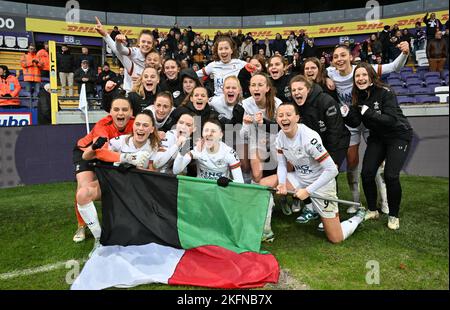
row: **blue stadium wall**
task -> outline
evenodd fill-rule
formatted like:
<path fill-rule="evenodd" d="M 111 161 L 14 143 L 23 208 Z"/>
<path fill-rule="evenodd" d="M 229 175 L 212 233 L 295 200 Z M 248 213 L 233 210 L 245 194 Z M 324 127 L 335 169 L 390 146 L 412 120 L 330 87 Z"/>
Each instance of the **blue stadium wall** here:
<path fill-rule="evenodd" d="M 69 181 L 75 181 L 72 160 L 72 151 L 76 141 L 85 134 L 85 125 L 71 125 L 11 127 L 0 127 L 0 188 L 11 187 L 23 185 Z M 449 160 L 448 156 L 449 146 L 449 127 L 448 116 L 429 116 L 425 117 L 408 117 L 414 129 L 414 135 L 408 159 L 404 167 L 403 172 L 409 175 L 448 177 Z M 361 157 L 365 147 L 364 142 L 361 146 Z"/>

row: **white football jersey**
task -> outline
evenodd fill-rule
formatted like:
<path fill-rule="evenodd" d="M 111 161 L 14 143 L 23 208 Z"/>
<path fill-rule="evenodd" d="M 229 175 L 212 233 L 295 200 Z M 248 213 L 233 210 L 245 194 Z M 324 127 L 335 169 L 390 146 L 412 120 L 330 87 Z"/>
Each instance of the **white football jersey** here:
<path fill-rule="evenodd" d="M 153 160 L 157 152 L 157 150 L 153 150 L 150 144 L 150 143 L 149 139 L 142 147 L 138 148 L 134 145 L 132 135 L 122 135 L 117 137 L 110 140 L 109 143 L 109 149 L 115 152 L 126 153 L 134 153 L 140 151 L 146 151 L 150 153 L 151 155 L 149 160 Z"/>
<path fill-rule="evenodd" d="M 327 68 L 328 73 L 328 77 L 335 83 L 336 89 L 340 104 L 343 105 L 351 106 L 352 100 L 353 77 L 353 73 L 356 66 L 352 64 L 352 69 L 351 73 L 345 76 L 341 76 L 339 72 L 336 68 L 331 66 Z"/>
<path fill-rule="evenodd" d="M 194 151 L 196 150 L 191 151 L 192 156 L 197 162 L 197 177 L 207 179 L 217 180 L 221 177 L 230 177 L 230 170 L 240 167 L 240 160 L 235 150 L 224 143 L 220 141 L 219 146 L 219 150 L 217 153 L 211 154 L 207 152 L 205 147 L 201 152 Z"/>
<path fill-rule="evenodd" d="M 268 119 L 266 113 L 266 109 L 260 109 L 257 105 L 253 97 L 248 97 L 242 101 L 243 109 L 244 107 L 245 114 L 254 116 L 257 112 L 262 112 L 264 118 Z M 275 97 L 275 109 L 279 108 L 278 107 L 282 102 L 279 98 Z"/>
<path fill-rule="evenodd" d="M 145 57 L 142 53 L 138 47 L 124 47 L 128 49 L 128 55 L 124 55 L 127 56 L 128 56 L 135 65 L 141 69 L 140 71 L 142 72 L 142 71 L 145 67 Z"/>
<path fill-rule="evenodd" d="M 232 113 L 235 106 L 231 106 L 226 103 L 225 99 L 223 95 L 221 96 L 215 96 L 210 99 L 209 104 L 216 112 L 218 112 L 221 117 L 224 117 L 228 119 L 232 119 L 233 115 Z M 236 104 L 240 104 L 242 103 L 238 103 Z"/>
<path fill-rule="evenodd" d="M 161 140 L 161 146 L 159 152 L 169 152 L 169 150 L 172 146 L 176 144 L 177 138 L 176 130 L 171 130 L 166 132 L 165 138 Z M 176 152 L 174 152 L 173 156 L 171 156 L 169 160 L 161 167 L 159 168 L 159 172 L 172 174 L 172 170 L 173 164 L 175 158 Z"/>
<path fill-rule="evenodd" d="M 293 165 L 301 187 L 305 188 L 317 180 L 325 169 L 319 164 L 330 156 L 323 145 L 319 134 L 302 123 L 297 124 L 298 130 L 295 137 L 291 139 L 286 136 L 283 131 L 279 131 L 276 141 L 277 152 L 284 155 L 287 161 Z"/>
<path fill-rule="evenodd" d="M 327 68 L 328 77 L 335 83 L 336 87 L 337 94 L 341 105 L 345 104 L 349 106 L 351 105 L 352 101 L 353 75 L 356 65 L 352 65 L 352 69 L 351 73 L 345 76 L 341 76 L 336 68 L 331 66 Z M 383 74 L 387 74 L 399 70 L 405 64 L 408 59 L 409 54 L 407 55 L 401 53 L 393 62 L 386 64 L 381 65 L 375 64 L 371 64 L 376 73 L 380 76 Z"/>
<path fill-rule="evenodd" d="M 213 74 L 214 80 L 214 95 L 219 96 L 223 94 L 223 86 L 225 78 L 229 76 L 235 76 L 237 77 L 240 71 L 240 70 L 248 63 L 244 61 L 239 59 L 231 59 L 231 61 L 225 64 L 221 61 L 215 61 L 208 64 L 207 66 L 196 72 L 199 78 L 204 76 Z"/>

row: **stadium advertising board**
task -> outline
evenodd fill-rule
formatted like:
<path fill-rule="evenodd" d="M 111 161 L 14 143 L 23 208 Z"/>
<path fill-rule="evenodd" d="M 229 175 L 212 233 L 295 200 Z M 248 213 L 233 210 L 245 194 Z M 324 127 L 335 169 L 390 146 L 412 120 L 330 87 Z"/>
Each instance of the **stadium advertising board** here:
<path fill-rule="evenodd" d="M 37 124 L 37 113 L 35 110 L 31 112 L 26 112 L 18 110 L 9 110 L 7 111 L 0 111 L 0 127 L 26 126 L 31 125 Z"/>
<path fill-rule="evenodd" d="M 280 33 L 284 37 L 288 36 L 292 30 L 297 34 L 303 29 L 310 37 L 326 37 L 369 33 L 382 30 L 384 25 L 391 25 L 398 24 L 400 28 L 414 28 L 415 22 L 422 20 L 425 13 L 382 19 L 377 22 L 370 22 L 362 21 L 333 24 L 288 26 L 280 27 L 258 28 L 243 28 L 244 32 L 252 32 L 253 37 L 262 39 L 266 37 L 270 39 L 274 38 L 276 33 Z M 84 36 L 98 36 L 94 28 L 94 21 L 90 24 L 84 23 L 74 24 L 70 24 L 63 21 L 36 19 L 37 18 L 26 18 L 26 27 L 27 31 Z M 121 33 L 126 35 L 130 38 L 137 38 L 138 34 L 144 28 L 140 27 L 122 26 L 118 25 Z M 196 28 L 195 32 L 203 35 L 207 34 L 211 37 L 215 35 L 216 31 L 220 28 L 208 29 L 202 29 Z M 448 21 L 448 11 L 438 11 L 435 16 L 443 22 Z M 158 28 L 161 34 L 168 34 L 169 28 Z M 105 25 L 106 31 L 111 32 L 115 25 Z M 224 28 L 220 31 L 229 31 L 227 30 L 237 31 L 237 28 Z M 156 26 L 148 25 L 149 29 Z"/>
<path fill-rule="evenodd" d="M 23 17 L 0 14 L 0 31 L 3 32 L 25 32 L 25 18 Z"/>

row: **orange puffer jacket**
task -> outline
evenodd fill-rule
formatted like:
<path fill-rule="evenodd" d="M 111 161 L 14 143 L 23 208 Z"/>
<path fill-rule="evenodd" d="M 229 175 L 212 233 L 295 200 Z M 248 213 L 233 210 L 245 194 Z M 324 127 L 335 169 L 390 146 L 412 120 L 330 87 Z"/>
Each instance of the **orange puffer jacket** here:
<path fill-rule="evenodd" d="M 21 89 L 20 83 L 16 77 L 12 75 L 5 76 L 7 77 L 1 76 L 0 79 L 0 97 L 2 97 L 9 94 L 12 97 L 16 97 L 18 96 Z M 10 98 L 12 99 L 0 99 L 0 106 L 11 105 L 20 105 L 20 103 L 19 99 L 14 99 Z"/>

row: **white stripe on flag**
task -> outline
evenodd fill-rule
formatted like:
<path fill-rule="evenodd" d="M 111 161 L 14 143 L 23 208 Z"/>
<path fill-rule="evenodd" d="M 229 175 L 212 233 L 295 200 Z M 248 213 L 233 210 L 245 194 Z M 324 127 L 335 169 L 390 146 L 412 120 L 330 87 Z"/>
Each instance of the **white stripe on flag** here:
<path fill-rule="evenodd" d="M 156 283 L 162 283 L 167 284 L 169 279 L 173 274 L 178 263 L 186 250 L 177 249 L 152 243 L 147 245 L 135 246 L 103 246 L 96 250 L 84 266 L 83 270 L 71 286 L 71 290 L 96 290 L 111 287 L 133 287 L 141 284 Z"/>
<path fill-rule="evenodd" d="M 79 104 L 78 108 L 84 113 L 85 117 L 85 121 L 87 133 L 88 134 L 90 130 L 89 128 L 88 109 L 88 105 L 86 91 L 86 86 L 84 82 L 81 87 L 79 98 Z"/>
<path fill-rule="evenodd" d="M 86 86 L 84 82 L 81 87 L 81 88 L 79 96 L 79 104 L 78 108 L 85 113 L 85 109 L 87 106 L 88 105 L 86 93 Z"/>

